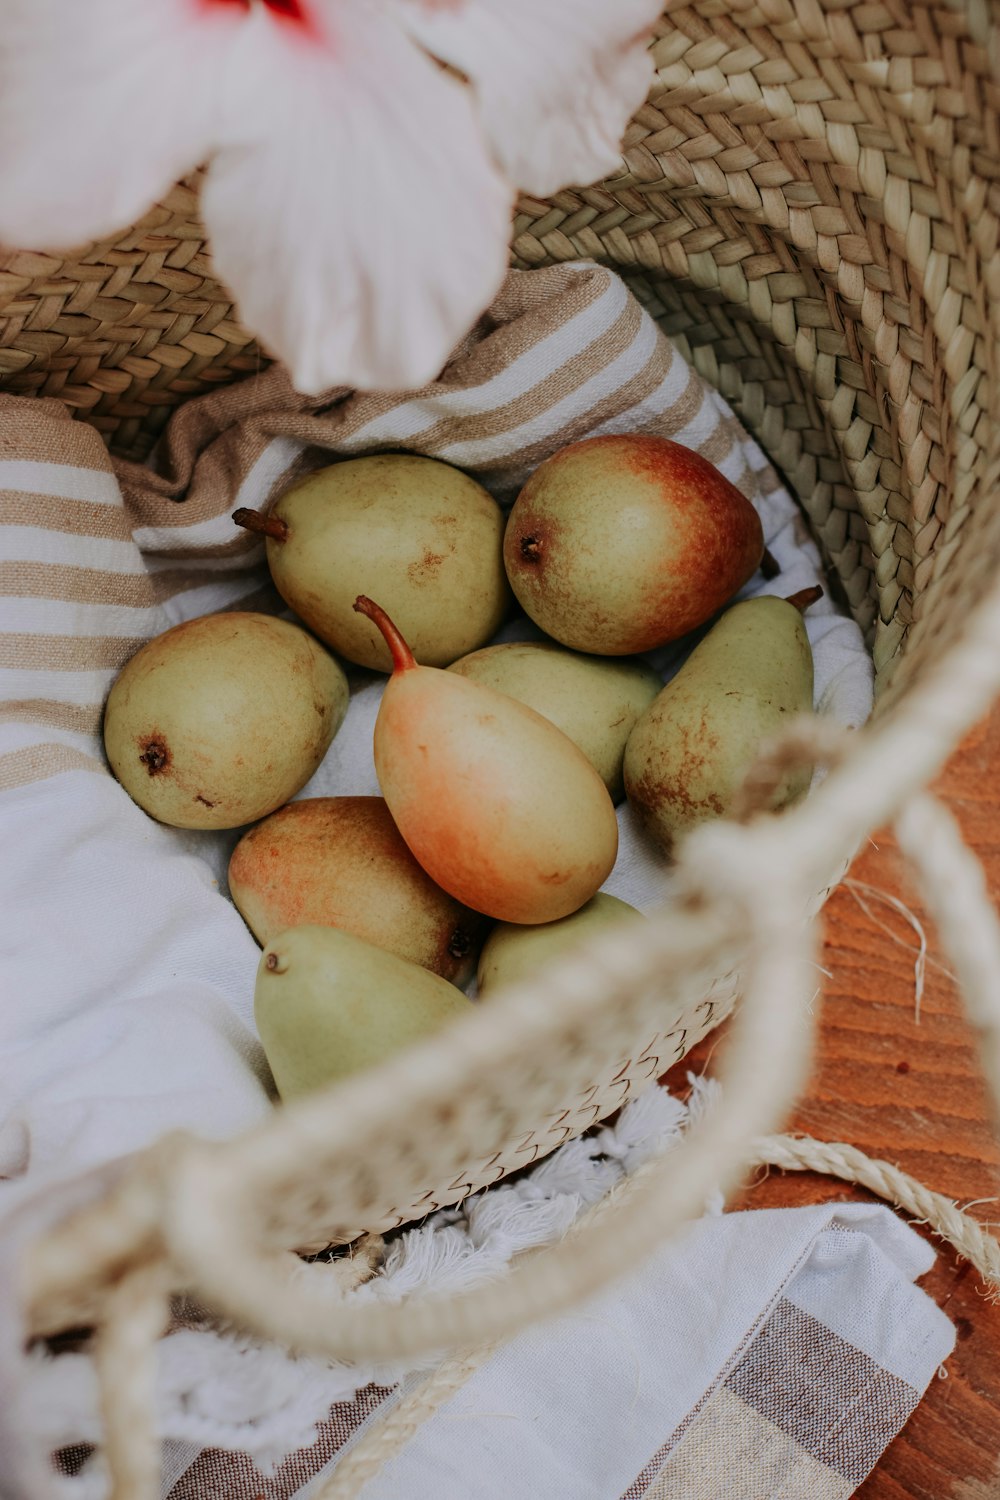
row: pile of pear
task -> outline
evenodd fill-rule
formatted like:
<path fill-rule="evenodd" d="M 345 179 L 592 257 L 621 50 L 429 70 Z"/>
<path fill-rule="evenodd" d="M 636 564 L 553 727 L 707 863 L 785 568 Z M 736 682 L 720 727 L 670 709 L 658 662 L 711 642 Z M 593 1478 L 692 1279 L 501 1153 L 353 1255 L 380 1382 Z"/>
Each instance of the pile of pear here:
<path fill-rule="evenodd" d="M 532 975 L 549 959 L 606 924 L 643 918 L 602 889 L 619 853 L 616 805 L 626 796 L 648 837 L 668 857 L 690 827 L 728 812 L 761 745 L 790 714 L 812 708 L 812 660 L 801 611 L 819 592 L 729 603 L 767 559 L 757 511 L 735 486 L 699 455 L 656 435 L 632 434 L 577 441 L 540 464 L 506 517 L 482 485 L 452 466 L 413 454 L 382 454 L 337 462 L 294 485 L 265 513 L 237 509 L 233 521 L 264 538 L 271 578 L 298 621 L 234 610 L 177 625 L 136 652 L 111 688 L 103 723 L 107 760 L 124 788 L 151 817 L 181 828 L 243 829 L 228 866 L 230 895 L 262 949 L 254 1013 L 278 1093 L 285 1100 L 332 1084 L 433 1033 L 467 1010 L 473 976 L 480 999 Z M 300 797 L 350 710 L 350 686 L 348 671 L 389 672 L 374 729 L 374 764 L 382 796 Z M 696 631 L 702 637 L 666 686 L 648 656 Z M 488 644 L 511 617 L 515 600 L 544 638 Z M 774 790 L 775 809 L 803 794 L 810 777 L 797 771 Z"/>

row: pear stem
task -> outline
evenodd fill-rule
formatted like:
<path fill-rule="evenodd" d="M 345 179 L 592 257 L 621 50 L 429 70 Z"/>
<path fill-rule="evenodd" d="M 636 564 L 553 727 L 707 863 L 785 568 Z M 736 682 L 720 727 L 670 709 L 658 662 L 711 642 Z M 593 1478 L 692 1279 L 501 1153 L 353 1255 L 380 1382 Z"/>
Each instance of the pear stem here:
<path fill-rule="evenodd" d="M 361 595 L 356 598 L 353 609 L 369 618 L 380 630 L 392 654 L 394 672 L 404 671 L 417 666 L 414 656 L 403 637 L 386 612 L 377 604 L 366 596 Z"/>
<path fill-rule="evenodd" d="M 286 522 L 274 515 L 264 515 L 250 508 L 242 507 L 234 511 L 232 518 L 235 524 L 253 533 L 265 536 L 274 541 L 283 542 L 287 540 L 289 528 Z"/>
<path fill-rule="evenodd" d="M 811 605 L 823 597 L 824 590 L 821 586 L 815 585 L 799 591 L 791 596 L 787 597 L 785 601 L 791 604 L 802 613 Z"/>

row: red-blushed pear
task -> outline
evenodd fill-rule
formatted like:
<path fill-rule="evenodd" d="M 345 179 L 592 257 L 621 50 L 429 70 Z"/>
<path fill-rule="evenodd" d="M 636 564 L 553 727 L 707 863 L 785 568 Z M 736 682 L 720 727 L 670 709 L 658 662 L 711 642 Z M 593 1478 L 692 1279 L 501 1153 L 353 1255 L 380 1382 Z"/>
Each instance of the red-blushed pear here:
<path fill-rule="evenodd" d="M 472 975 L 479 946 L 488 924 L 483 917 L 468 910 L 435 885 L 407 848 L 383 798 L 372 796 L 305 798 L 288 804 L 244 834 L 231 856 L 228 874 L 230 895 L 259 942 L 265 946 L 276 933 L 306 924 L 340 928 L 460 985 Z"/>
<path fill-rule="evenodd" d="M 576 910 L 596 892 L 615 864 L 618 834 L 614 808 L 603 781 L 579 748 L 549 721 L 512 698 L 453 673 L 417 665 L 405 641 L 380 605 L 360 595 L 354 607 L 377 624 L 392 652 L 394 669 L 383 696 L 374 734 L 375 767 L 385 800 L 408 847 L 433 880 L 463 904 L 501 920 L 527 924 L 550 921 Z"/>
<path fill-rule="evenodd" d="M 511 511 L 504 539 L 504 559 L 510 583 L 521 606 L 546 634 L 576 650 L 605 655 L 644 653 L 693 631 L 726 604 L 760 566 L 764 550 L 761 522 L 751 502 L 715 467 L 697 453 L 665 438 L 639 433 L 589 438 L 568 446 L 542 463 L 524 486 Z"/>

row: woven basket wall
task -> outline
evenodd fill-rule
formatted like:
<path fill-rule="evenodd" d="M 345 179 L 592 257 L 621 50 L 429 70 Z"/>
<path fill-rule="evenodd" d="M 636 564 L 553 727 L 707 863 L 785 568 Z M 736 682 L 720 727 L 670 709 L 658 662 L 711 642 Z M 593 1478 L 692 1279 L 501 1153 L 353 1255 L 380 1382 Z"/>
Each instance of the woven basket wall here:
<path fill-rule="evenodd" d="M 986 51 L 986 13 L 930 4 L 702 0 L 669 7 L 652 42 L 658 82 L 626 134 L 623 172 L 600 186 L 518 206 L 513 256 L 524 267 L 586 256 L 614 266 L 698 370 L 718 387 L 781 470 L 808 513 L 853 613 L 868 634 L 876 664 L 882 725 L 900 697 L 959 636 L 967 609 L 996 574 L 1000 553 L 1000 398 L 997 387 L 1000 316 L 1000 93 Z M 585 1019 L 572 1015 L 540 1056 L 528 1031 L 488 1057 L 485 1045 L 446 1044 L 436 1073 L 388 1097 L 358 1082 L 328 1116 L 292 1126 L 281 1116 L 230 1155 L 233 1179 L 250 1176 L 263 1239 L 274 1245 L 390 1224 L 457 1197 L 548 1150 L 610 1111 L 683 1052 L 732 1000 L 722 953 L 714 975 L 695 975 L 670 1000 L 639 993 Z M 256 367 L 258 356 L 212 277 L 191 189 L 182 186 L 129 235 L 63 260 L 31 254 L 6 255 L 0 282 L 5 387 L 58 396 L 96 424 L 119 453 L 144 454 L 177 400 Z M 410 1113 L 437 1086 L 438 1102 L 414 1132 Z M 335 1138 L 334 1124 L 351 1124 L 355 1154 Z"/>

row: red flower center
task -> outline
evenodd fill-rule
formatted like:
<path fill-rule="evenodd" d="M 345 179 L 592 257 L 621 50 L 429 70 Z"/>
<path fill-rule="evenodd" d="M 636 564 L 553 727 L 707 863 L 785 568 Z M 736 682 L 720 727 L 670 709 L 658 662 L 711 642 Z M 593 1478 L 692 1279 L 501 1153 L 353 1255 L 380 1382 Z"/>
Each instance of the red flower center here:
<path fill-rule="evenodd" d="M 308 19 L 301 0 L 261 0 L 265 7 L 274 13 L 291 20 L 306 24 Z M 231 4 L 236 4 L 247 10 L 251 9 L 253 0 L 202 0 L 206 5 Z"/>

